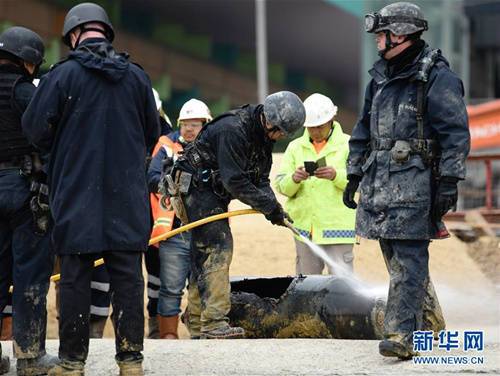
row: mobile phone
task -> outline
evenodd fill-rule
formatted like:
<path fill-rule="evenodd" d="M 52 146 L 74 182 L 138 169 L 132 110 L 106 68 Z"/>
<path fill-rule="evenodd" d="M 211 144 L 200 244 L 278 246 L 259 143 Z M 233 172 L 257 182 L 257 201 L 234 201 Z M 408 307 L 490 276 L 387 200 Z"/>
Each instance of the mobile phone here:
<path fill-rule="evenodd" d="M 323 157 L 321 158 L 316 161 L 317 167 L 317 168 L 326 167 L 326 159 L 327 158 Z"/>
<path fill-rule="evenodd" d="M 314 175 L 315 170 L 319 167 L 318 166 L 316 162 L 312 161 L 304 161 L 304 167 L 306 172 L 310 175 Z"/>

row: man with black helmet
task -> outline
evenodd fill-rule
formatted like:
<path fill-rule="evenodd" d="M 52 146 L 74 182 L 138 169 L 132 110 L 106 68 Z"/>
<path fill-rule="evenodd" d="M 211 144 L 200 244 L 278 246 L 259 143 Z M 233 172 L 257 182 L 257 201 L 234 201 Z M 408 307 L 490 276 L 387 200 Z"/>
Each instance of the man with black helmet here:
<path fill-rule="evenodd" d="M 144 333 L 142 255 L 147 249 L 150 230 L 150 219 L 145 161 L 148 149 L 152 149 L 159 136 L 158 116 L 149 77 L 141 68 L 129 62 L 128 55 L 117 53 L 111 44 L 114 37 L 113 28 L 104 9 L 93 3 L 82 3 L 72 8 L 67 14 L 64 25 L 63 40 L 72 50 L 66 59 L 54 66 L 42 79 L 35 95 L 23 118 L 23 128 L 29 140 L 41 149 L 51 151 L 48 172 L 52 215 L 54 219 L 53 244 L 61 259 L 59 353 L 61 363 L 50 371 L 51 375 L 83 375 L 89 342 L 89 317 L 93 263 L 96 257 L 103 257 L 109 274 L 116 342 L 116 359 L 122 375 L 142 375 L 142 354 Z"/>
<path fill-rule="evenodd" d="M 275 141 L 293 133 L 302 127 L 305 117 L 305 110 L 301 100 L 294 93 L 283 91 L 268 96 L 263 105 L 247 105 L 219 116 L 204 126 L 195 141 L 186 146 L 184 153 L 175 164 L 168 180 L 168 191 L 172 195 L 171 202 L 177 215 L 184 224 L 228 211 L 228 204 L 233 199 L 237 199 L 263 213 L 273 224 L 283 225 L 287 216 L 278 202 L 270 186 L 269 174 L 272 163 L 272 150 Z M 230 309 L 230 295 L 229 268 L 232 258 L 233 242 L 228 220 L 220 220 L 193 229 L 191 245 L 192 262 L 189 289 L 188 313 L 185 319 L 192 338 L 219 339 L 242 338 L 245 332 L 241 327 L 229 327 L 227 316 Z"/>
<path fill-rule="evenodd" d="M 372 78 L 366 89 L 364 107 L 352 134 L 348 164 L 348 183 L 344 195 L 344 203 L 351 208 L 358 206 L 356 223 L 357 234 L 365 238 L 378 239 L 390 274 L 390 284 L 385 319 L 385 339 L 378 345 L 381 355 L 409 359 L 415 354 L 412 342 L 413 332 L 417 330 L 433 330 L 436 337 L 436 331 L 444 329 L 444 320 L 429 277 L 428 262 L 428 248 L 430 239 L 442 237 L 441 217 L 456 205 L 457 197 L 457 182 L 465 178 L 465 161 L 471 146 L 462 82 L 450 69 L 448 63 L 439 50 L 432 50 L 420 37 L 428 27 L 420 8 L 412 3 L 398 2 L 384 7 L 380 12 L 367 15 L 365 21 L 366 32 L 375 33 L 378 51 L 381 58 L 370 71 Z M 361 192 L 359 206 L 353 199 L 359 184 Z"/>
<path fill-rule="evenodd" d="M 14 350 L 17 361 L 17 375 L 32 375 L 44 374 L 57 362 L 57 358 L 45 354 L 46 314 L 46 297 L 49 286 L 49 279 L 53 265 L 53 254 L 50 246 L 47 231 L 38 231 L 33 214 L 30 209 L 30 201 L 35 198 L 31 189 L 34 174 L 44 175 L 41 171 L 36 171 L 33 161 L 37 151 L 22 133 L 21 118 L 33 95 L 35 88 L 32 81 L 43 61 L 44 49 L 43 41 L 38 34 L 24 27 L 11 27 L 0 34 L 0 313 L 4 310 L 9 294 L 9 286 L 13 283 L 15 287 L 13 291 L 13 328 Z M 0 374 L 9 371 L 8 358 L 2 357 L 0 348 Z"/>

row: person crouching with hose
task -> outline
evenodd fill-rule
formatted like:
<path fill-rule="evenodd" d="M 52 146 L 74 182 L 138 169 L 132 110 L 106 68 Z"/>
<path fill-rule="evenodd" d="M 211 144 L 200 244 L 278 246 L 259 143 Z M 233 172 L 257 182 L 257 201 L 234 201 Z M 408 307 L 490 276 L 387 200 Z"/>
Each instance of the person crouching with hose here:
<path fill-rule="evenodd" d="M 305 119 L 305 109 L 299 97 L 291 92 L 283 91 L 268 95 L 263 105 L 246 105 L 221 115 L 203 127 L 196 140 L 185 148 L 185 153 L 175 162 L 171 175 L 167 176 L 172 205 L 183 224 L 228 211 L 228 204 L 233 199 L 237 199 L 263 213 L 274 224 L 283 226 L 288 217 L 277 200 L 270 186 L 269 174 L 272 163 L 272 151 L 274 142 L 294 133 L 301 127 Z M 232 259 L 233 243 L 228 220 L 220 220 L 192 229 L 191 249 L 192 261 L 189 288 L 187 324 L 192 338 L 213 339 L 243 338 L 245 333 L 242 328 L 229 326 L 227 315 L 231 307 L 230 298 L 229 267 Z"/>

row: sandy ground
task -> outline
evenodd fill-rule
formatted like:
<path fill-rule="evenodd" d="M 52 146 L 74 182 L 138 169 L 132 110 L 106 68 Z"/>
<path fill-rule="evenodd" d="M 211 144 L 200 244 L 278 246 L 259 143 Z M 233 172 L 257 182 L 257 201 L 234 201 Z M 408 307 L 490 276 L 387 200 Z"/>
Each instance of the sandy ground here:
<path fill-rule="evenodd" d="M 158 344 L 158 340 L 147 342 L 145 355 L 149 357 L 146 364 L 149 374 L 168 374 L 160 370 L 163 364 L 172 364 L 173 370 L 169 374 L 217 375 L 236 374 L 276 375 L 281 374 L 398 374 L 412 372 L 423 374 L 432 372 L 429 367 L 395 364 L 378 356 L 376 342 L 365 341 L 287 340 L 248 340 L 231 343 L 196 341 L 182 341 Z M 488 358 L 493 360 L 486 366 L 454 368 L 431 366 L 440 372 L 494 372 L 499 375 L 500 309 L 500 289 L 480 269 L 471 256 L 469 246 L 453 236 L 446 240 L 432 242 L 430 250 L 430 271 L 450 330 L 480 329 L 486 331 L 485 340 L 488 345 Z M 231 219 L 235 247 L 231 271 L 232 276 L 283 276 L 295 274 L 295 252 L 292 234 L 285 228 L 273 226 L 261 215 L 248 215 Z M 388 276 L 377 242 L 363 240 L 355 248 L 355 273 L 382 296 L 387 293 Z M 112 343 L 104 341 L 93 341 L 91 348 L 91 375 L 115 374 L 113 362 L 97 366 L 96 359 L 102 350 L 112 360 Z M 51 339 L 57 337 L 53 292 L 51 290 L 49 309 L 50 320 L 48 334 Z M 188 338 L 186 329 L 181 324 L 180 333 L 182 338 Z M 231 205 L 231 210 L 245 207 L 240 203 L 236 202 Z M 112 336 L 112 327 L 108 323 L 106 336 Z M 275 155 L 275 166 L 279 165 L 280 155 Z M 280 366 L 272 363 L 281 360 Z M 55 342 L 49 346 L 55 349 Z M 98 368 L 104 371 L 94 373 Z"/>

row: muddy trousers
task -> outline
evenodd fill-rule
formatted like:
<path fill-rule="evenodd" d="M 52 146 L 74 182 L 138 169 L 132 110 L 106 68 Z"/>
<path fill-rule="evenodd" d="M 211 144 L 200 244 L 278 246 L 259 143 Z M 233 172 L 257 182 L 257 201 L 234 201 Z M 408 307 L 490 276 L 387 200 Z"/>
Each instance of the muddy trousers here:
<path fill-rule="evenodd" d="M 412 343 L 412 335 L 414 330 L 429 330 L 438 331 L 444 329 L 445 325 L 443 315 L 429 275 L 428 263 L 429 257 L 428 250 L 429 240 L 397 240 L 381 239 L 380 244 L 386 265 L 390 275 L 390 283 L 384 323 L 384 333 L 385 337 Z"/>
<path fill-rule="evenodd" d="M 13 330 L 15 356 L 20 359 L 34 358 L 45 353 L 46 321 L 47 323 L 46 297 L 49 286 L 49 280 L 53 267 L 54 257 L 49 241 L 50 233 L 40 236 L 35 234 L 32 214 L 29 208 L 29 201 L 31 197 L 28 180 L 20 174 L 19 169 L 0 170 L 0 313 L 4 310 L 9 300 L 9 288 L 12 283 L 15 287 L 12 298 Z"/>
<path fill-rule="evenodd" d="M 192 230 L 191 239 L 191 273 L 188 292 L 188 328 L 192 337 L 200 336 L 200 332 L 207 332 L 228 326 L 228 315 L 231 306 L 230 295 L 229 267 L 232 259 L 233 241 L 228 219 L 205 224 Z M 227 212 L 229 201 L 221 199 L 208 188 L 194 189 L 184 200 L 190 222 L 221 213 Z"/>
<path fill-rule="evenodd" d="M 113 310 L 111 316 L 115 331 L 116 351 L 118 360 L 131 354 L 137 355 L 143 350 L 144 328 L 144 284 L 142 272 L 142 252 L 124 251 L 106 251 L 99 255 L 95 254 L 64 254 L 60 256 L 61 262 L 60 303 L 60 313 L 59 334 L 60 340 L 59 357 L 64 360 L 84 362 L 87 358 L 89 342 L 89 323 L 91 296 L 91 283 L 94 260 L 100 256 L 104 258 L 110 281 L 111 302 Z"/>

